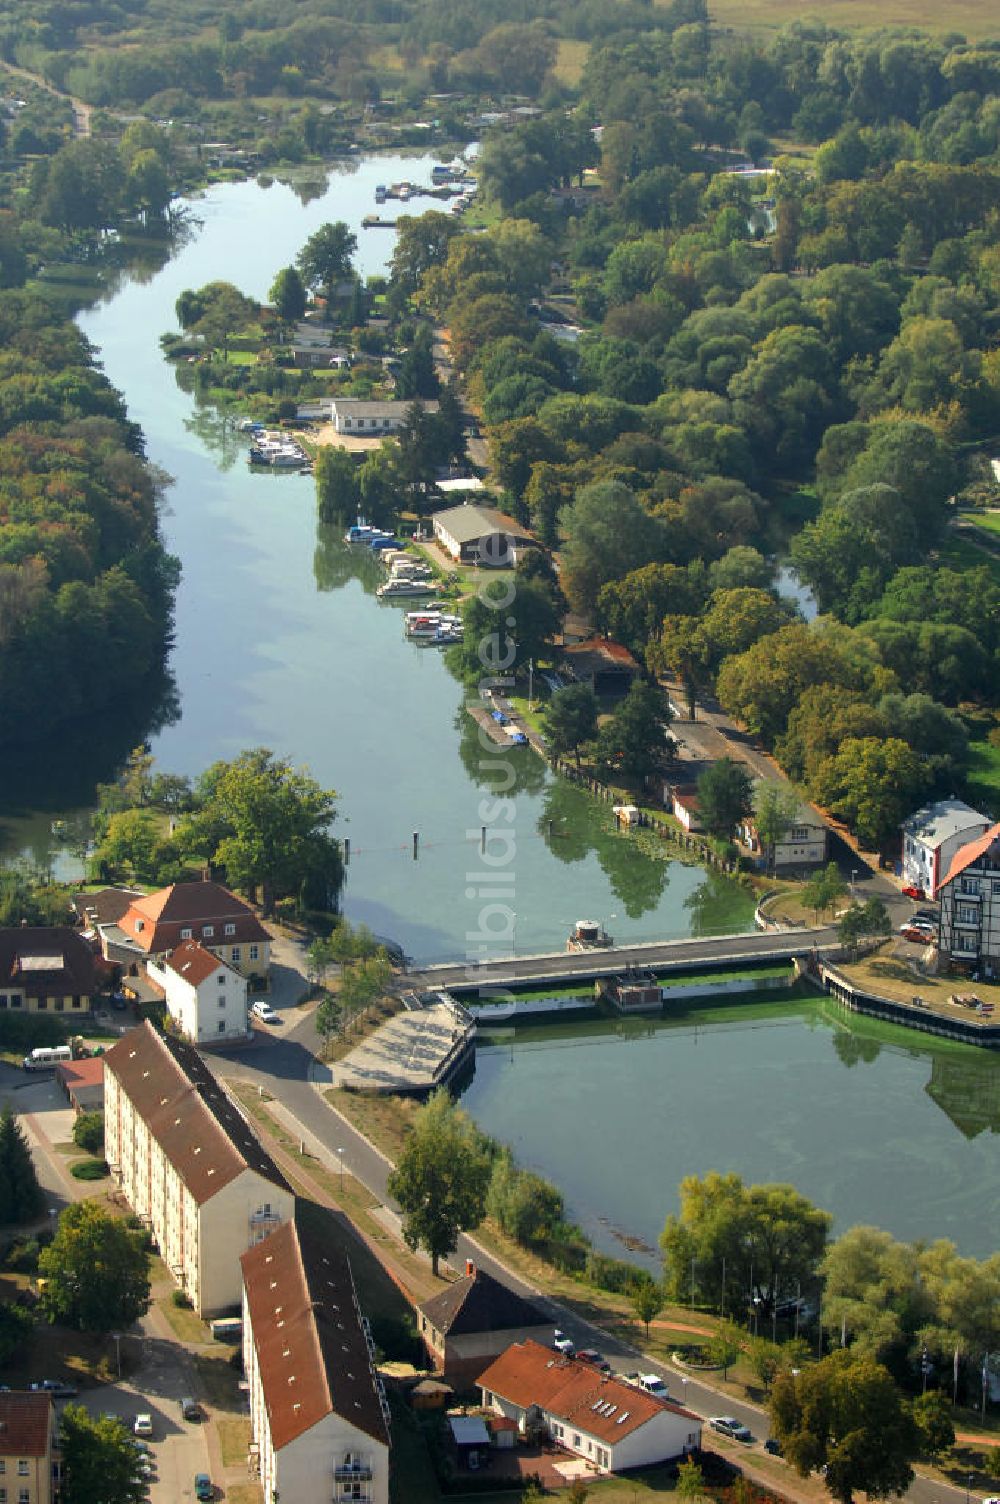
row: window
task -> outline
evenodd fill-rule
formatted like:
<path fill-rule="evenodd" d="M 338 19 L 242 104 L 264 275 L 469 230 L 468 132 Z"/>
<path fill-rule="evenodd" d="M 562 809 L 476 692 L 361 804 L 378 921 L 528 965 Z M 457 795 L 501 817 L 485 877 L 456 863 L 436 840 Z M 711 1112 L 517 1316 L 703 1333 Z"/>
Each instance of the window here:
<path fill-rule="evenodd" d="M 7 1504 L 7 1492 L 6 1487 L 0 1487 L 0 1504 Z"/>
<path fill-rule="evenodd" d="M 54 1009 L 59 1012 L 64 1011 L 65 1001 L 60 998 L 55 1000 L 54 1005 Z"/>
<path fill-rule="evenodd" d="M 0 1009 L 6 1009 L 8 1004 L 8 998 L 6 994 L 0 994 Z"/>
<path fill-rule="evenodd" d="M 256 961 L 259 957 L 259 946 L 256 944 L 251 944 L 249 948 L 249 959 L 252 961 Z"/>
<path fill-rule="evenodd" d="M 218 976 L 218 986 L 225 986 L 226 982 L 226 978 L 225 973 L 220 973 Z"/>
<path fill-rule="evenodd" d="M 30 1489 L 26 1487 L 19 1488 L 18 1500 L 18 1504 L 31 1504 L 31 1496 Z"/>
<path fill-rule="evenodd" d="M 225 1033 L 226 1029 L 226 1024 L 225 1020 L 220 1020 L 218 1024 L 218 1032 L 221 1034 Z"/>
<path fill-rule="evenodd" d="M 182 940 L 192 939 L 193 935 L 192 927 L 182 927 L 180 932 Z"/>
<path fill-rule="evenodd" d="M 37 1001 L 37 1011 L 47 1011 L 48 1005 L 47 999 L 43 998 L 39 998 Z"/>
<path fill-rule="evenodd" d="M 961 890 L 963 894 L 974 896 L 978 896 L 980 892 L 980 882 L 978 878 L 972 877 L 962 877 Z"/>
<path fill-rule="evenodd" d="M 224 932 L 226 936 L 231 936 L 235 935 L 236 931 L 235 923 L 227 922 L 224 927 Z"/>
<path fill-rule="evenodd" d="M 1000 881 L 993 880 L 992 885 L 992 893 L 994 897 L 1000 896 Z"/>
<path fill-rule="evenodd" d="M 227 1001 L 226 997 L 219 996 L 217 1000 L 218 1007 L 221 1009 L 225 1009 L 227 1005 Z"/>
<path fill-rule="evenodd" d="M 970 924 L 976 923 L 978 911 L 974 905 L 962 903 L 957 904 L 957 915 L 959 923 Z"/>
<path fill-rule="evenodd" d="M 573 1433 L 573 1439 L 572 1444 L 574 1448 L 579 1448 L 581 1444 L 581 1437 L 579 1433 Z"/>
<path fill-rule="evenodd" d="M 19 1459 L 17 1468 L 18 1476 L 27 1476 L 29 1472 L 29 1464 L 27 1459 Z"/>
<path fill-rule="evenodd" d="M 204 925 L 202 928 L 202 933 L 204 937 L 209 938 L 214 937 L 214 925 Z"/>
<path fill-rule="evenodd" d="M 13 994 L 10 999 L 10 1007 L 13 1009 L 18 1009 L 22 1007 L 22 998 L 20 994 Z"/>
<path fill-rule="evenodd" d="M 231 949 L 231 958 L 234 963 L 239 963 L 241 956 L 240 946 L 233 946 Z"/>

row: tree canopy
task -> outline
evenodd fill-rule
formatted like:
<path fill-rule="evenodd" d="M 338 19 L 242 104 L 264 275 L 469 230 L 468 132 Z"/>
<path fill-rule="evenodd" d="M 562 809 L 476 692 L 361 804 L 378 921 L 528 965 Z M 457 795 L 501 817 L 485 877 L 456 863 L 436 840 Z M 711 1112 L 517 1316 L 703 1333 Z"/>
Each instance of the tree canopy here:
<path fill-rule="evenodd" d="M 149 1258 L 142 1238 L 119 1219 L 108 1215 L 95 1201 L 83 1201 L 67 1206 L 60 1215 L 54 1240 L 39 1254 L 39 1271 L 46 1281 L 40 1302 L 49 1319 L 83 1331 L 106 1332 L 130 1325 L 150 1307 Z"/>
<path fill-rule="evenodd" d="M 425 1247 L 431 1258 L 433 1274 L 437 1275 L 439 1260 L 453 1250 L 460 1232 L 476 1227 L 484 1216 L 491 1167 L 479 1135 L 464 1112 L 452 1103 L 446 1091 L 436 1091 L 417 1114 L 387 1185 L 403 1214 L 403 1234 L 410 1248 Z"/>

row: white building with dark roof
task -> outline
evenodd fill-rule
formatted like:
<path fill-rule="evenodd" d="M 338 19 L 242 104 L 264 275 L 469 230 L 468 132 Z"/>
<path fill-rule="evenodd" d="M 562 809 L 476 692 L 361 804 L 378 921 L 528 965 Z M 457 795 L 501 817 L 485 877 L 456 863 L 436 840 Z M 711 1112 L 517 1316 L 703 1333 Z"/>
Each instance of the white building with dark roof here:
<path fill-rule="evenodd" d="M 196 1050 L 185 1041 L 158 1033 L 147 1020 L 124 1035 L 105 1055 L 105 1158 L 130 1207 L 147 1224 L 168 1268 L 201 1316 L 233 1310 L 241 1300 L 240 1255 L 294 1215 L 294 1193 L 260 1142 L 240 1108 L 215 1079 Z"/>
<path fill-rule="evenodd" d="M 357 1297 L 347 1255 L 294 1219 L 242 1256 L 244 1370 L 248 1386 L 252 1439 L 258 1453 L 260 1481 L 265 1499 L 293 1500 L 295 1504 L 389 1504 L 389 1411 L 374 1361 L 374 1348 Z"/>
<path fill-rule="evenodd" d="M 193 938 L 170 950 L 161 962 L 148 961 L 146 974 L 163 991 L 168 1014 L 182 1037 L 198 1045 L 223 1043 L 229 1040 L 246 1038 L 248 1033 L 247 980 L 241 973 Z"/>
<path fill-rule="evenodd" d="M 990 825 L 989 819 L 958 798 L 933 802 L 923 807 L 902 824 L 902 879 L 904 887 L 918 888 L 933 899 L 957 852 L 965 845 L 986 832 Z"/>
<path fill-rule="evenodd" d="M 403 426 L 412 407 L 416 406 L 428 412 L 437 412 L 439 404 L 435 401 L 423 399 L 389 400 L 338 398 L 331 402 L 331 420 L 336 433 L 358 437 L 381 437 L 398 432 Z"/>

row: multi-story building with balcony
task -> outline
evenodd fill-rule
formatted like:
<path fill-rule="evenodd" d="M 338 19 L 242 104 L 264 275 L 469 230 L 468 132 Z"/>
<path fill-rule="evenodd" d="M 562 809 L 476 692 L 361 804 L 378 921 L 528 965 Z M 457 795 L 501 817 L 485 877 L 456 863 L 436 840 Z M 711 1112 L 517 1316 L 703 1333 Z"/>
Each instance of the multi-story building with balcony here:
<path fill-rule="evenodd" d="M 113 1175 L 132 1209 L 148 1226 L 164 1260 L 200 1315 L 210 1315 L 238 1308 L 242 1292 L 239 1256 L 293 1216 L 295 1196 L 235 1101 L 224 1091 L 195 1049 L 184 1040 L 160 1034 L 146 1021 L 124 1035 L 105 1055 L 105 1155 Z"/>
<path fill-rule="evenodd" d="M 981 973 L 986 980 L 1000 976 L 1000 824 L 996 824 L 977 838 L 962 846 L 953 857 L 947 873 L 936 889 L 940 904 L 939 950 L 942 955 L 959 965 Z"/>
<path fill-rule="evenodd" d="M 244 1369 L 249 1391 L 252 1438 L 264 1499 L 291 1499 L 297 1504 L 388 1504 L 389 1470 L 389 1415 L 367 1322 L 359 1306 L 347 1255 L 296 1219 L 242 1255 Z"/>

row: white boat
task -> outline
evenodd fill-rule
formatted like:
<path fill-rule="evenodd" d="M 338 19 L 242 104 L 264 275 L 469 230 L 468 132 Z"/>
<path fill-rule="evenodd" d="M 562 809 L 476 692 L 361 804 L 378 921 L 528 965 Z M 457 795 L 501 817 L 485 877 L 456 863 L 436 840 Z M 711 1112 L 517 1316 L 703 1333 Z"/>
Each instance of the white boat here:
<path fill-rule="evenodd" d="M 403 579 L 389 580 L 377 588 L 375 594 L 380 599 L 389 599 L 410 596 L 433 594 L 440 587 L 433 581 L 419 581 Z"/>
<path fill-rule="evenodd" d="M 414 639 L 422 639 L 433 640 L 436 636 L 440 629 L 440 612 L 432 611 L 406 613 L 405 630 L 407 636 Z"/>

